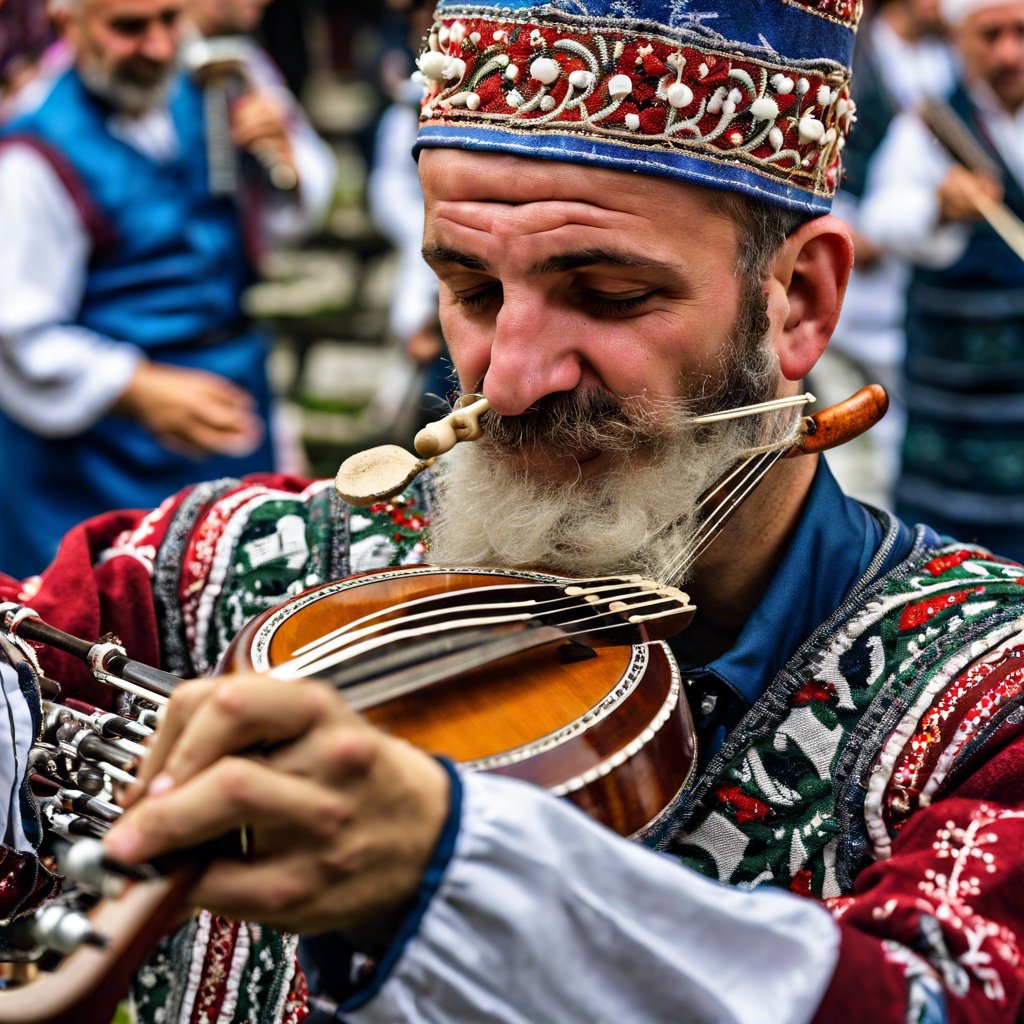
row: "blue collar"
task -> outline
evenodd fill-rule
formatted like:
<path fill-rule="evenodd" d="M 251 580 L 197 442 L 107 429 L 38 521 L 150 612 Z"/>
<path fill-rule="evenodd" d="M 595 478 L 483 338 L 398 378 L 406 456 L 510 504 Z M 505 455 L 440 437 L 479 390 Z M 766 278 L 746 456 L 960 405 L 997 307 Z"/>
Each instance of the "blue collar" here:
<path fill-rule="evenodd" d="M 717 677 L 748 707 L 753 704 L 805 639 L 836 609 L 867 571 L 885 535 L 882 523 L 859 503 L 844 495 L 823 459 L 821 458 L 792 542 L 761 601 L 746 622 L 733 648 L 703 667 L 687 663 L 677 650 L 684 675 Z M 886 571 L 909 554 L 913 539 L 911 531 L 901 524 L 900 533 L 881 570 Z"/>

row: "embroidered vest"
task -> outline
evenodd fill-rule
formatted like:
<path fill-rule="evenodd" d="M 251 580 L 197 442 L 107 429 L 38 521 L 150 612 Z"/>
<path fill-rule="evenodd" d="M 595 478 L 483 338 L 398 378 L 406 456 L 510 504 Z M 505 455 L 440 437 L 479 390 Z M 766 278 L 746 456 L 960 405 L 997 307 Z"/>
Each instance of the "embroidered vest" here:
<path fill-rule="evenodd" d="M 1022 700 L 1024 633 L 1019 618 L 1024 610 L 1022 567 L 963 546 L 929 547 L 920 527 L 913 552 L 905 562 L 866 588 L 860 587 L 797 651 L 737 728 L 654 841 L 690 866 L 725 883 L 751 887 L 766 883 L 825 898 L 845 894 L 862 868 L 889 853 L 892 840 L 915 810 L 946 794 Z"/>

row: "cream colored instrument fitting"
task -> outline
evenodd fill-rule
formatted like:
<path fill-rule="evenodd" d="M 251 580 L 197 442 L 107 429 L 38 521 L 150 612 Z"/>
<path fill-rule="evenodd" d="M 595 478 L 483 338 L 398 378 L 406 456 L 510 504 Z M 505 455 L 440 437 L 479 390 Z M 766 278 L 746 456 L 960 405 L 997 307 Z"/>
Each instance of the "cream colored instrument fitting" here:
<path fill-rule="evenodd" d="M 415 436 L 414 445 L 421 458 L 395 445 L 385 445 L 352 455 L 341 464 L 335 479 L 335 489 L 343 500 L 358 507 L 366 507 L 388 499 L 399 493 L 421 472 L 433 463 L 436 456 L 447 452 L 461 441 L 476 440 L 481 434 L 479 419 L 490 407 L 487 400 L 478 395 L 466 395 L 459 399 L 451 413 L 439 421 L 424 428 Z"/>

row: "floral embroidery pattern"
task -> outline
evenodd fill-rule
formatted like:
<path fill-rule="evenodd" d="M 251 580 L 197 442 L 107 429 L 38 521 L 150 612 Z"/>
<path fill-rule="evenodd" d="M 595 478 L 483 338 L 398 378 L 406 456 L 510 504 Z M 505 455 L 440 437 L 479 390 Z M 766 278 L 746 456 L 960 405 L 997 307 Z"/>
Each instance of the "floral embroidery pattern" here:
<path fill-rule="evenodd" d="M 863 12 L 863 0 L 785 0 L 788 2 L 827 19 L 836 21 L 855 29 Z"/>
<path fill-rule="evenodd" d="M 464 122 L 506 130 L 565 133 L 651 148 L 652 143 L 704 158 L 742 164 L 759 173 L 820 194 L 833 195 L 838 180 L 840 153 L 855 116 L 847 70 L 831 62 L 797 69 L 724 50 L 616 29 L 588 31 L 553 24 L 467 18 L 445 21 L 430 35 L 430 47 L 418 60 L 419 74 L 426 87 L 422 111 L 424 121 L 457 126 Z M 847 0 L 829 0 L 845 9 Z"/>

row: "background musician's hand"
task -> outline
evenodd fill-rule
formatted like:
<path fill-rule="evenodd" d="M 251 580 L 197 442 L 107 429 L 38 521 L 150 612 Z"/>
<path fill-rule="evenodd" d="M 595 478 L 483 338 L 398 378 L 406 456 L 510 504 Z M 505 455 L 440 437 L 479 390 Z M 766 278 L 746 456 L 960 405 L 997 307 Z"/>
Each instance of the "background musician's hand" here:
<path fill-rule="evenodd" d="M 248 825 L 251 829 L 253 860 L 212 863 L 193 892 L 195 902 L 213 911 L 298 932 L 341 931 L 363 949 L 386 944 L 416 894 L 448 812 L 449 788 L 447 772 L 432 758 L 403 742 L 380 733 L 349 709 L 333 689 L 320 683 L 241 675 L 187 684 L 171 701 L 140 772 L 138 784 L 123 798 L 129 809 L 107 837 L 113 854 L 133 864 L 169 850 L 190 847 Z M 259 756 L 235 756 L 256 749 L 267 751 Z"/>
<path fill-rule="evenodd" d="M 998 201 L 1002 201 L 1003 191 L 1000 185 L 988 176 L 973 172 L 958 164 L 954 164 L 938 189 L 937 196 L 939 205 L 940 219 L 943 223 L 954 222 L 968 222 L 978 220 L 981 216 L 975 198 L 979 195 Z"/>
<path fill-rule="evenodd" d="M 213 454 L 244 455 L 254 450 L 262 441 L 264 429 L 251 395 L 225 378 L 203 371 L 157 363 L 144 362 L 139 365 L 128 386 L 113 407 L 113 412 L 137 419 L 153 433 L 165 447 L 197 459 Z"/>
<path fill-rule="evenodd" d="M 233 101 L 230 112 L 231 135 L 233 144 L 238 148 L 251 151 L 268 169 L 274 162 L 289 169 L 297 182 L 298 173 L 288 131 L 288 116 L 286 110 L 268 94 L 256 91 L 248 91 Z"/>

